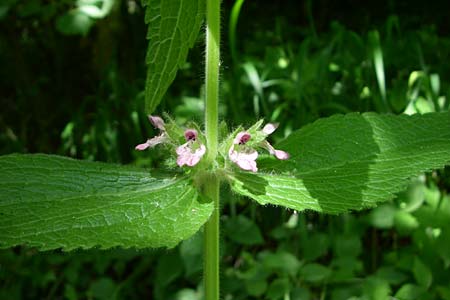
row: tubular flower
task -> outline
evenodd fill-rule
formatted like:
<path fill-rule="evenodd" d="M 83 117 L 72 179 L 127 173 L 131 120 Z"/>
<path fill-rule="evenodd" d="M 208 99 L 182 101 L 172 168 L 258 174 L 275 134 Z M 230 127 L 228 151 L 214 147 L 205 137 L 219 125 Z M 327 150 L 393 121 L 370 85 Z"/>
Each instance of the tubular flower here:
<path fill-rule="evenodd" d="M 286 152 L 282 150 L 278 150 L 273 147 L 269 142 L 265 141 L 263 141 L 262 144 L 262 146 L 268 150 L 270 154 L 275 156 L 277 159 L 281 160 L 285 160 L 289 158 L 289 154 Z"/>
<path fill-rule="evenodd" d="M 188 129 L 183 133 L 187 142 L 182 145 L 176 148 L 176 152 L 178 156 L 177 160 L 177 164 L 181 167 L 185 165 L 192 167 L 198 163 L 205 153 L 206 149 L 205 145 L 199 143 L 197 139 L 198 135 L 197 131 L 193 129 Z"/>
<path fill-rule="evenodd" d="M 259 153 L 248 144 L 252 137 L 250 133 L 245 131 L 241 131 L 236 135 L 230 148 L 229 147 L 228 155 L 230 160 L 238 165 L 241 169 L 254 172 L 258 171 L 256 160 Z M 277 129 L 278 124 L 268 123 L 262 128 L 264 129 L 256 131 L 256 141 L 252 141 L 256 147 L 257 146 L 264 148 L 269 151 L 270 154 L 281 160 L 285 160 L 289 158 L 289 154 L 282 150 L 275 149 L 265 138 Z"/>
<path fill-rule="evenodd" d="M 282 150 L 278 150 L 273 147 L 267 140 L 263 140 L 261 144 L 262 147 L 268 150 L 270 154 L 275 156 L 277 159 L 281 160 L 285 160 L 289 158 L 289 153 L 286 152 Z M 269 135 L 274 132 L 277 128 L 279 124 L 269 123 L 263 127 L 262 131 L 265 135 Z"/>
<path fill-rule="evenodd" d="M 149 120 L 155 128 L 159 129 L 161 132 L 159 135 L 147 140 L 145 143 L 139 144 L 135 147 L 135 149 L 140 151 L 144 150 L 148 148 L 152 148 L 157 145 L 163 143 L 167 141 L 167 136 L 164 125 L 165 125 L 163 119 L 158 116 L 153 116 L 149 115 L 148 118 Z"/>
<path fill-rule="evenodd" d="M 230 148 L 228 154 L 230 160 L 238 165 L 241 169 L 250 171 L 257 172 L 256 158 L 258 157 L 258 152 L 251 148 L 244 146 L 249 141 L 251 137 L 250 133 L 246 132 L 239 132 L 236 137 L 233 141 L 233 145 Z M 237 148 L 242 151 L 238 151 L 234 148 Z M 234 146 L 239 145 L 236 147 Z"/>

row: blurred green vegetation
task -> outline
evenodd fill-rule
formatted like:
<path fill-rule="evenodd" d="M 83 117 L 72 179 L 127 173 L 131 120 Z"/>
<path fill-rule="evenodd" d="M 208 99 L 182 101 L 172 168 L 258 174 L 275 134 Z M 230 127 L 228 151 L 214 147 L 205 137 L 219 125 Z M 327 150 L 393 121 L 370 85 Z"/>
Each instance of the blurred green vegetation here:
<path fill-rule="evenodd" d="M 394 1 L 369 1 L 362 4 L 356 1 L 240 1 L 224 0 L 221 117 L 235 124 L 250 124 L 260 117 L 281 124 L 274 139 L 279 140 L 294 130 L 321 117 L 354 111 L 374 111 L 398 114 L 448 110 L 450 93 L 450 41 L 449 4 L 444 2 Z M 85 159 L 157 167 L 162 154 L 157 151 L 137 153 L 132 148 L 154 133 L 143 112 L 143 88 L 145 80 L 146 31 L 142 7 L 136 0 L 80 0 L 76 1 L 8 0 L 0 3 L 0 153 L 52 153 Z M 222 225 L 222 299 L 375 299 L 450 299 L 450 172 L 446 169 L 421 175 L 411 180 L 409 188 L 394 200 L 369 211 L 333 216 L 309 212 L 299 213 L 274 207 L 260 207 L 224 189 Z M 21 247 L 0 251 L 0 299 L 135 299 L 188 300 L 201 299 L 201 235 L 197 235 L 174 249 L 141 251 L 117 249 L 107 251 L 41 252 Z M 181 70 L 157 112 L 169 112 L 181 123 L 191 119 L 202 121 L 203 40 L 201 35 L 186 64 Z"/>

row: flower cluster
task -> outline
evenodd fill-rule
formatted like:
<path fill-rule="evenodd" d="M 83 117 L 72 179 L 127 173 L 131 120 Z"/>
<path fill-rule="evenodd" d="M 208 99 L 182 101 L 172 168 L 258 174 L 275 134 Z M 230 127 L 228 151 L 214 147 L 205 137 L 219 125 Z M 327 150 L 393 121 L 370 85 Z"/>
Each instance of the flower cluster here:
<path fill-rule="evenodd" d="M 258 153 L 254 146 L 264 148 L 272 155 L 281 160 L 285 160 L 289 158 L 289 154 L 285 151 L 276 149 L 266 140 L 267 136 L 274 132 L 277 128 L 277 124 L 269 123 L 264 126 L 262 130 L 257 130 L 255 133 L 257 137 L 256 144 L 249 145 L 252 138 L 251 132 L 245 131 L 238 132 L 231 146 L 228 151 L 228 156 L 230 160 L 238 165 L 241 169 L 256 172 L 258 171 L 256 161 Z"/>
<path fill-rule="evenodd" d="M 277 129 L 277 124 L 269 123 L 260 129 L 262 122 L 260 121 L 246 131 L 237 132 L 235 136 L 232 136 L 221 145 L 232 145 L 222 151 L 227 151 L 228 159 L 244 170 L 258 172 L 256 161 L 258 157 L 258 151 L 254 148 L 264 148 L 272 155 L 281 160 L 285 160 L 289 158 L 289 154 L 282 150 L 276 149 L 265 139 Z M 172 129 L 169 130 L 161 117 L 155 116 L 149 116 L 149 120 L 154 127 L 160 131 L 160 134 L 135 147 L 136 150 L 144 150 L 148 148 L 152 148 L 159 144 L 168 144 L 175 145 L 175 151 L 177 155 L 177 165 L 181 167 L 185 166 L 192 167 L 198 164 L 206 152 L 206 146 L 200 141 L 198 131 L 191 128 L 184 130 L 184 135 L 185 143 L 180 145 L 174 142 L 173 135 L 177 133 L 179 140 L 182 130 L 176 127 L 178 129 L 173 131 L 173 122 L 168 126 Z M 227 154 L 223 153 L 224 157 Z"/>
<path fill-rule="evenodd" d="M 184 131 L 184 135 L 186 142 L 176 148 L 177 158 L 177 164 L 181 167 L 185 165 L 191 167 L 196 165 L 201 159 L 206 152 L 206 148 L 205 145 L 201 144 L 198 139 L 198 134 L 197 130 L 193 129 L 187 129 Z M 155 128 L 160 130 L 160 134 L 148 140 L 144 143 L 138 145 L 134 148 L 141 151 L 148 148 L 152 148 L 159 144 L 167 143 L 171 142 L 170 136 L 167 131 L 163 119 L 157 116 L 149 116 L 149 120 Z"/>

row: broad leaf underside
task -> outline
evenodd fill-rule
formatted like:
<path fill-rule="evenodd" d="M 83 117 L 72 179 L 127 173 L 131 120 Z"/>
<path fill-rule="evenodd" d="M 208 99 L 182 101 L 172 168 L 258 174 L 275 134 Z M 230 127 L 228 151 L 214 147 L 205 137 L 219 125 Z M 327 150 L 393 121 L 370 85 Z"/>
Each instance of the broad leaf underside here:
<path fill-rule="evenodd" d="M 380 115 L 372 113 L 354 114 L 338 115 L 320 120 L 297 131 L 277 146 L 291 154 L 291 159 L 282 162 L 269 160 L 263 161 L 260 166 L 273 171 L 268 174 L 237 173 L 232 180 L 233 189 L 237 192 L 250 197 L 262 204 L 275 204 L 298 210 L 308 209 L 330 213 L 338 213 L 353 209 L 361 209 L 375 206 L 377 202 L 388 200 L 405 187 L 408 178 L 433 169 L 440 168 L 450 163 L 450 113 L 437 113 L 409 116 Z"/>
<path fill-rule="evenodd" d="M 16 245 L 25 244 L 43 249 L 65 248 L 65 250 L 96 247 L 107 248 L 116 246 L 141 248 L 146 247 L 172 247 L 197 232 L 210 215 L 213 208 L 211 204 L 201 204 L 197 202 L 197 192 L 186 178 L 160 179 L 152 178 L 148 172 L 115 165 L 75 160 L 62 157 L 39 154 L 35 155 L 11 155 L 0 157 L 0 247 L 10 247 Z"/>
<path fill-rule="evenodd" d="M 149 25 L 149 29 L 147 37 L 149 40 L 149 46 L 147 51 L 146 62 L 148 66 L 147 77 L 145 90 L 146 108 L 148 114 L 152 113 L 161 100 L 170 85 L 173 81 L 179 68 L 185 63 L 189 49 L 194 45 L 204 18 L 205 0 L 142 0 L 142 3 L 146 8 L 145 22 Z"/>

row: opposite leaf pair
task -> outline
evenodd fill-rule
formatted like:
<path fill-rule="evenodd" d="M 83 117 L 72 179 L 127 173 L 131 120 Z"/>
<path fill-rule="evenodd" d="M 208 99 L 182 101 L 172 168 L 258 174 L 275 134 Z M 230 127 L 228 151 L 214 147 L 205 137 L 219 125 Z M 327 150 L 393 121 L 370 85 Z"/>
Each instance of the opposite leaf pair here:
<path fill-rule="evenodd" d="M 223 144 L 228 145 L 228 139 L 234 139 L 231 145 L 228 149 L 228 158 L 242 169 L 255 172 L 258 171 L 256 161 L 258 154 L 254 147 L 262 147 L 269 151 L 270 154 L 281 160 L 289 159 L 289 154 L 284 151 L 275 149 L 265 138 L 276 130 L 277 125 L 270 123 L 265 125 L 262 130 L 259 130 L 262 122 L 260 121 L 247 131 L 239 131 L 236 135 L 232 134 L 229 138 L 225 140 Z M 206 152 L 206 147 L 199 139 L 198 130 L 190 128 L 184 131 L 184 137 L 186 142 L 176 148 L 177 160 L 177 164 L 181 167 L 185 165 L 192 167 L 198 164 Z M 172 144 L 176 144 L 173 138 L 170 137 L 175 134 L 167 132 L 163 119 L 157 116 L 149 116 L 149 120 L 153 126 L 161 131 L 159 135 L 147 140 L 145 143 L 140 144 L 135 147 L 136 150 L 144 150 L 163 143 Z"/>

